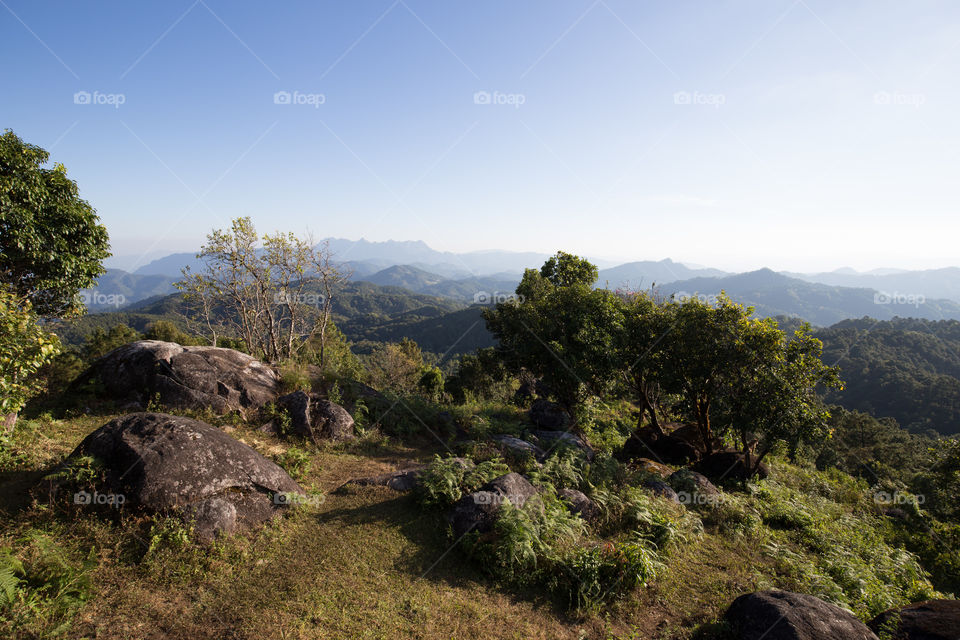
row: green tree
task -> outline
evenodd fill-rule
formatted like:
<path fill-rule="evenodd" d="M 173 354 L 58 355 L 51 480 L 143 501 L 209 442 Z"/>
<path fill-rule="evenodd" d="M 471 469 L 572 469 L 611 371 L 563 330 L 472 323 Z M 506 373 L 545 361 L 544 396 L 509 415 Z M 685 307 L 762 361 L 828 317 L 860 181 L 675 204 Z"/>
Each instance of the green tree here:
<path fill-rule="evenodd" d="M 9 434 L 15 426 L 17 415 L 27 401 L 43 388 L 38 371 L 58 353 L 60 346 L 58 337 L 43 330 L 38 324 L 29 302 L 23 300 L 5 288 L 0 287 L 0 414 L 3 418 L 4 432 Z"/>
<path fill-rule="evenodd" d="M 105 330 L 101 327 L 96 327 L 88 338 L 83 350 L 85 359 L 89 362 L 101 357 L 117 348 L 141 339 L 140 333 L 131 327 L 123 324 L 113 325 L 109 330 Z"/>
<path fill-rule="evenodd" d="M 484 312 L 487 327 L 498 341 L 497 351 L 509 371 L 518 374 L 525 370 L 540 378 L 556 401 L 573 416 L 585 398 L 603 393 L 611 384 L 616 364 L 615 342 L 616 328 L 621 321 L 618 297 L 610 291 L 592 289 L 598 270 L 584 259 L 561 252 L 547 261 L 539 272 L 528 268 L 516 290 L 517 296 Z"/>
<path fill-rule="evenodd" d="M 33 312 L 41 316 L 62 317 L 82 313 L 83 305 L 77 294 L 83 289 L 93 286 L 98 276 L 105 272 L 101 261 L 110 256 L 107 232 L 90 204 L 79 197 L 77 184 L 68 178 L 64 166 L 60 164 L 45 169 L 50 154 L 44 149 L 24 142 L 8 129 L 0 138 L 0 282 L 9 286 L 18 298 L 30 301 Z"/>
<path fill-rule="evenodd" d="M 661 380 L 665 358 L 664 347 L 673 327 L 671 317 L 663 305 L 659 304 L 651 294 L 643 292 L 626 293 L 621 296 L 623 319 L 617 328 L 616 349 L 618 368 L 624 388 L 629 389 L 629 394 L 640 410 L 640 422 L 646 414 L 652 428 L 660 435 L 664 434 L 659 418 L 662 389 Z"/>

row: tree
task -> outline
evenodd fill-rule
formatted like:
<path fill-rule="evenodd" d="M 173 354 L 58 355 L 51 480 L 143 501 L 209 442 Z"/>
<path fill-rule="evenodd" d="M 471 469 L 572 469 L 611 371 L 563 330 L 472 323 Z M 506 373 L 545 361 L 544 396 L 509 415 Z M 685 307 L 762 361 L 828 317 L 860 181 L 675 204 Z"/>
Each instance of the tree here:
<path fill-rule="evenodd" d="M 497 351 L 509 371 L 518 374 L 525 370 L 540 378 L 556 400 L 571 416 L 587 397 L 603 393 L 610 384 L 615 372 L 614 330 L 621 318 L 617 296 L 610 291 L 591 289 L 597 275 L 597 268 L 581 258 L 560 252 L 546 262 L 539 272 L 528 268 L 516 290 L 516 298 L 498 304 L 494 309 L 484 311 L 487 327 L 498 341 Z"/>
<path fill-rule="evenodd" d="M 810 335 L 810 326 L 806 323 L 788 339 L 772 319 L 762 321 L 752 320 L 747 323 L 747 334 L 743 345 L 756 350 L 741 362 L 753 361 L 750 365 L 732 369 L 728 374 L 728 383 L 721 401 L 742 447 L 748 477 L 756 474 L 762 461 L 778 443 L 785 443 L 795 450 L 800 443 L 824 438 L 831 433 L 829 425 L 830 413 L 816 388 L 842 388 L 838 368 L 825 365 L 822 361 L 822 342 Z"/>
<path fill-rule="evenodd" d="M 334 290 L 346 277 L 332 262 L 328 246 L 313 247 L 309 241 L 288 233 L 259 236 L 250 217 L 234 219 L 229 230 L 214 230 L 197 256 L 203 264 L 198 273 L 184 268 L 183 277 L 176 285 L 201 314 L 213 341 L 218 341 L 222 332 L 241 339 L 247 348 L 269 362 L 276 362 L 293 358 L 314 333 L 320 334 L 320 359 L 323 366 L 326 331 L 330 320 Z"/>
<path fill-rule="evenodd" d="M 43 330 L 38 324 L 29 302 L 21 299 L 6 288 L 0 287 L 0 414 L 3 418 L 4 431 L 7 435 L 13 430 L 18 413 L 29 399 L 42 389 L 41 378 L 36 373 L 59 352 L 60 342 L 56 336 Z"/>
<path fill-rule="evenodd" d="M 40 147 L 25 143 L 9 129 L 0 138 L 0 282 L 8 285 L 15 296 L 30 302 L 32 312 L 41 316 L 62 317 L 82 313 L 83 305 L 77 294 L 83 289 L 93 286 L 97 277 L 105 272 L 101 261 L 110 256 L 107 232 L 89 203 L 79 197 L 77 184 L 69 179 L 62 163 L 44 169 L 50 154 Z"/>
<path fill-rule="evenodd" d="M 673 327 L 670 316 L 651 294 L 643 292 L 621 294 L 621 312 L 623 316 L 616 339 L 618 368 L 624 386 L 630 393 L 640 410 L 640 421 L 647 415 L 651 426 L 658 435 L 664 435 L 659 418 L 662 375 L 665 357 L 663 348 Z"/>

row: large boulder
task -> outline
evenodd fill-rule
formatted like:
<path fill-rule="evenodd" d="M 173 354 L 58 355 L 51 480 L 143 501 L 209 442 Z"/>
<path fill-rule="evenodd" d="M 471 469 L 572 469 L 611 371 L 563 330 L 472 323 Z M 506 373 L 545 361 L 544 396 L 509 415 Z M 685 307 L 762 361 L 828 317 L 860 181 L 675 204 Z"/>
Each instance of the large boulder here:
<path fill-rule="evenodd" d="M 462 497 L 452 508 L 448 516 L 448 521 L 455 535 L 458 539 L 470 531 L 485 533 L 492 529 L 501 506 L 506 501 L 517 507 L 522 507 L 528 499 L 537 494 L 537 489 L 522 475 L 512 472 L 495 479 L 483 486 L 476 492 Z"/>
<path fill-rule="evenodd" d="M 721 499 L 721 491 L 700 473 L 684 468 L 673 473 L 667 480 L 668 484 L 675 490 L 679 503 L 689 506 L 714 505 Z"/>
<path fill-rule="evenodd" d="M 317 441 L 322 438 L 334 441 L 354 440 L 354 419 L 344 408 L 323 398 L 319 394 L 296 391 L 278 398 L 277 406 L 286 410 L 291 420 L 290 427 L 293 434 Z"/>
<path fill-rule="evenodd" d="M 490 436 L 491 440 L 498 443 L 503 448 L 520 455 L 529 455 L 535 458 L 541 459 L 544 455 L 544 451 L 536 445 L 508 434 L 495 434 Z"/>
<path fill-rule="evenodd" d="M 600 516 L 600 509 L 590 498 L 579 490 L 568 488 L 562 488 L 557 493 L 558 497 L 565 501 L 569 506 L 570 511 L 579 515 L 586 520 L 594 520 Z"/>
<path fill-rule="evenodd" d="M 960 636 L 960 600 L 932 600 L 912 604 L 902 608 L 890 610 L 881 614 L 868 623 L 871 629 L 879 635 L 883 635 L 891 640 L 957 640 Z"/>
<path fill-rule="evenodd" d="M 742 453 L 732 450 L 722 450 L 707 456 L 697 463 L 693 468 L 717 483 L 734 480 L 749 480 L 748 470 Z M 758 467 L 756 477 L 762 479 L 768 477 L 769 472 L 766 466 L 761 463 Z"/>
<path fill-rule="evenodd" d="M 592 460 L 594 456 L 594 451 L 587 441 L 582 437 L 568 431 L 548 430 L 536 430 L 532 432 L 533 437 L 537 440 L 547 456 L 559 447 L 567 447 L 579 450 L 585 456 L 587 460 Z"/>
<path fill-rule="evenodd" d="M 570 414 L 565 411 L 559 404 L 543 399 L 537 399 L 532 405 L 528 413 L 529 420 L 536 426 L 542 429 L 564 429 L 570 426 L 571 422 Z"/>
<path fill-rule="evenodd" d="M 618 456 L 622 460 L 626 461 L 644 458 L 651 458 L 661 463 L 677 465 L 687 464 L 700 459 L 700 452 L 694 446 L 682 439 L 671 435 L 659 435 L 651 429 L 645 428 L 634 433 L 628 438 Z"/>
<path fill-rule="evenodd" d="M 92 383 L 99 393 L 119 404 L 137 403 L 142 409 L 157 397 L 163 406 L 178 409 L 211 409 L 219 414 L 260 406 L 276 399 L 280 388 L 279 377 L 273 369 L 253 357 L 231 349 L 202 346 L 182 346 L 175 343 L 150 340 L 142 340 L 117 348 L 96 361 L 72 383 L 73 390 L 80 390 Z"/>
<path fill-rule="evenodd" d="M 210 540 L 218 534 L 244 530 L 269 519 L 306 493 L 284 470 L 249 447 L 216 428 L 198 420 L 158 413 L 133 413 L 110 421 L 85 438 L 69 457 L 67 463 L 82 456 L 94 457 L 103 468 L 103 480 L 95 489 L 100 493 L 123 496 L 123 506 L 138 507 L 157 513 L 178 513 L 195 524 L 195 531 L 201 539 Z"/>
<path fill-rule="evenodd" d="M 878 640 L 877 636 L 850 612 L 813 596 L 784 591 L 772 590 L 742 595 L 733 602 L 726 612 L 724 617 L 729 624 L 736 640 L 829 640 Z"/>

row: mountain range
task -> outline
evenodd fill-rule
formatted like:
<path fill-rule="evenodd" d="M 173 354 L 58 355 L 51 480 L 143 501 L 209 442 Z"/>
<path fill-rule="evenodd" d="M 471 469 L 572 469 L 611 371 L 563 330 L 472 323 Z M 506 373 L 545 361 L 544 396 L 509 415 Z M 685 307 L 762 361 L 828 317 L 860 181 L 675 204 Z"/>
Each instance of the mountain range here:
<path fill-rule="evenodd" d="M 863 273 L 847 268 L 830 272 L 809 274 L 773 271 L 768 269 L 736 274 L 713 268 L 692 266 L 666 259 L 658 261 L 639 261 L 617 264 L 600 261 L 598 285 L 614 289 L 655 289 L 664 297 L 700 296 L 710 300 L 722 290 L 739 302 L 754 306 L 758 315 L 799 317 L 821 327 L 846 319 L 868 316 L 879 319 L 910 317 L 936 320 L 960 318 L 960 267 L 917 271 L 881 269 Z M 366 282 L 469 304 L 494 302 L 512 294 L 525 268 L 538 268 L 549 256 L 532 252 L 483 251 L 460 253 L 435 251 L 422 241 L 354 241 L 332 238 L 325 241 L 355 282 Z M 195 254 L 176 253 L 152 261 L 131 273 L 111 268 L 100 279 L 97 287 L 86 292 L 89 311 L 108 311 L 175 292 L 172 283 L 179 279 L 182 266 L 199 267 Z"/>

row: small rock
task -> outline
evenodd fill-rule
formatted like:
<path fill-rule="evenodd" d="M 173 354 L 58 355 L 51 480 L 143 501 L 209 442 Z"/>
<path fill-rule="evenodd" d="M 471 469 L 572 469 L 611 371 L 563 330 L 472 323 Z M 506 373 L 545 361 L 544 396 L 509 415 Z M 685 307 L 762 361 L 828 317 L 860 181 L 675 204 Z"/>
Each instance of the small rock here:
<path fill-rule="evenodd" d="M 600 515 L 600 511 L 596 504 L 587 496 L 579 490 L 567 488 L 563 488 L 556 493 L 560 498 L 568 502 L 571 512 L 580 514 L 586 520 L 591 520 L 595 519 Z"/>

